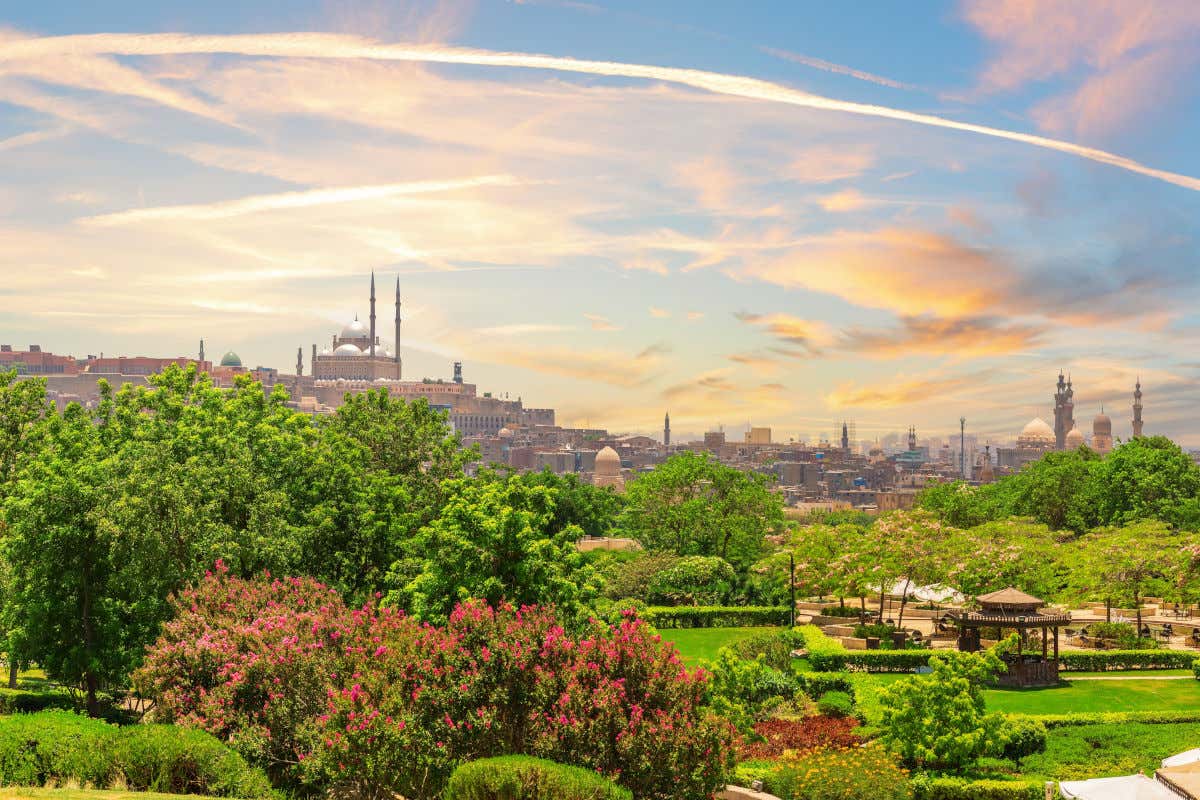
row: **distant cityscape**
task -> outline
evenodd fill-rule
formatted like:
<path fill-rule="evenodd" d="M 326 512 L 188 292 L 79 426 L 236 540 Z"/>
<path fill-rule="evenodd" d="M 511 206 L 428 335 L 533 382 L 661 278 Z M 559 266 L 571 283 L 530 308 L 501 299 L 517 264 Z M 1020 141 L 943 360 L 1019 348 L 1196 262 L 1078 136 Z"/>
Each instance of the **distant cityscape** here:
<path fill-rule="evenodd" d="M 1073 381 L 1060 371 L 1053 396 L 1052 425 L 1038 416 L 1028 422 L 1011 443 L 994 447 L 967 433 L 963 419 L 959 437 L 921 439 L 913 426 L 904 436 L 890 435 L 870 443 L 856 438 L 852 421 L 841 422 L 840 438 L 777 442 L 770 427 L 748 427 L 739 442 L 720 430 L 705 432 L 702 438 L 684 442 L 672 441 L 669 411 L 665 412 L 661 436 L 615 435 L 602 428 L 560 427 L 553 408 L 528 408 L 521 399 L 484 392 L 465 380 L 463 362 L 452 362 L 449 378 L 411 380 L 403 377 L 401 297 L 399 282 L 395 285 L 393 338 L 389 341 L 379 335 L 375 278 L 371 276 L 367 323 L 355 318 L 330 337 L 327 345 L 309 344 L 307 369 L 304 346 L 298 346 L 294 372 L 289 375 L 269 366 L 247 367 L 233 350 L 212 361 L 200 339 L 196 358 L 95 355 L 79 358 L 47 352 L 34 343 L 27 351 L 0 344 L 0 369 L 46 379 L 48 396 L 61 408 L 74 401 L 88 407 L 99 402 L 98 380 L 105 379 L 110 385 L 147 384 L 147 377 L 174 365 L 205 371 L 216 386 L 230 387 L 238 376 L 248 375 L 269 391 L 282 384 L 293 408 L 311 414 L 332 414 L 348 395 L 378 388 L 409 402 L 421 398 L 446 413 L 450 426 L 461 435 L 464 446 L 477 446 L 482 458 L 473 466 L 500 465 L 523 471 L 548 469 L 558 474 L 574 473 L 591 482 L 623 490 L 625 484 L 680 451 L 708 452 L 728 466 L 773 475 L 776 487 L 796 515 L 818 510 L 857 509 L 877 512 L 910 508 L 921 489 L 933 482 L 961 479 L 975 484 L 992 482 L 1055 450 L 1072 450 L 1085 445 L 1102 455 L 1113 449 L 1113 421 L 1100 407 L 1086 436 L 1076 423 Z M 1143 435 L 1143 396 L 1140 378 L 1131 391 L 1129 436 Z"/>

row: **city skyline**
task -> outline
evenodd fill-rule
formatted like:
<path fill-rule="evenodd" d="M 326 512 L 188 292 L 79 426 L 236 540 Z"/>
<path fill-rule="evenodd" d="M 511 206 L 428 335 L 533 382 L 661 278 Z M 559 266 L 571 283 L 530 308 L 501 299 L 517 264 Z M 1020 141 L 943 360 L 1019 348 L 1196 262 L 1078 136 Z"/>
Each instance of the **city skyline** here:
<path fill-rule="evenodd" d="M 0 16 L 0 287 L 2 340 L 67 354 L 193 355 L 201 337 L 213 355 L 234 349 L 246 362 L 292 370 L 296 352 L 366 310 L 363 290 L 373 269 L 382 288 L 401 280 L 406 377 L 449 376 L 451 361 L 463 361 L 475 384 L 558 410 L 562 423 L 659 434 L 666 410 L 679 437 L 724 425 L 772 426 L 776 438 L 831 432 L 833 420 L 855 419 L 860 442 L 915 425 L 922 436 L 956 437 L 960 414 L 979 441 L 1014 436 L 1034 416 L 1052 421 L 1054 377 L 1071 372 L 1080 429 L 1105 405 L 1117 438 L 1128 438 L 1135 379 L 1141 376 L 1148 433 L 1200 445 L 1193 412 L 1198 386 L 1196 212 L 1200 210 L 1200 120 L 1194 100 L 1200 11 L 1192 4 L 1089 3 L 1085 22 L 1067 26 L 1083 3 L 953 2 L 920 20 L 880 7 L 870 21 L 820 8 L 803 18 L 782 3 L 743 14 L 678 4 L 542 3 L 405 4 L 301 3 L 268 19 L 232 4 L 132 3 L 120 25 L 84 9 L 26 8 Z"/>

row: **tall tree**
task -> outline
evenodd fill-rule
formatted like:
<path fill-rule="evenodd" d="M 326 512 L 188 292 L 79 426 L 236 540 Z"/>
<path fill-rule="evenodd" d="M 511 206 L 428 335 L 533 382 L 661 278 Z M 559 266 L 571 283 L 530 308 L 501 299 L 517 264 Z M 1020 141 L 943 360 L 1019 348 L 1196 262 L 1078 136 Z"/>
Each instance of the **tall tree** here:
<path fill-rule="evenodd" d="M 1134 438 L 1118 447 L 1104 459 L 1101 474 L 1102 479 L 1097 501 L 1104 524 L 1121 525 L 1138 520 L 1149 519 L 1161 520 L 1179 528 L 1200 531 L 1200 467 L 1177 444 L 1162 436 Z"/>
<path fill-rule="evenodd" d="M 781 496 L 771 490 L 767 476 L 746 472 L 721 464 L 707 454 L 685 452 L 673 456 L 652 471 L 634 480 L 627 488 L 623 526 L 648 549 L 673 552 L 679 555 L 703 555 L 720 557 L 743 570 L 755 562 L 762 553 L 765 535 L 780 532 L 783 524 L 783 502 Z"/>
<path fill-rule="evenodd" d="M 1084 597 L 1103 597 L 1109 612 L 1106 616 L 1111 622 L 1111 608 L 1114 602 L 1129 602 L 1136 610 L 1137 636 L 1141 636 L 1142 627 L 1141 604 L 1147 595 L 1156 595 L 1170 590 L 1179 557 L 1186 543 L 1185 538 L 1164 523 L 1156 521 L 1141 521 L 1124 526 L 1097 529 L 1080 538 L 1068 556 L 1072 579 L 1077 593 Z"/>

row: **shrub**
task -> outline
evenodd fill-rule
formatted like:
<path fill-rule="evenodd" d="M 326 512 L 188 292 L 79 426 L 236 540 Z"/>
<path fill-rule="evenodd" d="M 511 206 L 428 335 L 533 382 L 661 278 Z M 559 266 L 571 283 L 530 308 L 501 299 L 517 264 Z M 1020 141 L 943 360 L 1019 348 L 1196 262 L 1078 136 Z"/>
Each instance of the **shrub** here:
<path fill-rule="evenodd" d="M 418 625 L 401 615 L 366 608 L 356 614 L 343 646 L 346 655 L 330 687 L 327 707 L 319 719 L 322 742 L 303 758 L 310 776 L 332 786 L 371 796 L 394 791 L 409 797 L 435 794 L 461 758 L 521 753 L 577 765 L 616 779 L 640 799 L 699 797 L 716 790 L 732 763 L 732 729 L 706 709 L 707 675 L 685 669 L 675 652 L 642 621 L 625 618 L 619 626 L 597 625 L 578 638 L 567 635 L 548 608 L 496 609 L 476 601 L 457 607 L 445 628 Z"/>
<path fill-rule="evenodd" d="M 841 691 L 828 691 L 821 696 L 817 703 L 818 711 L 823 715 L 836 718 L 842 718 L 850 716 L 853 712 L 853 699 L 849 693 Z"/>
<path fill-rule="evenodd" d="M 963 778 L 922 774 L 913 777 L 914 800 L 1041 800 L 1044 796 L 1044 786 L 1042 782 L 1014 780 L 970 780 Z"/>
<path fill-rule="evenodd" d="M 611 551 L 594 551 L 595 564 L 604 581 L 603 595 L 612 600 L 630 599 L 645 602 L 649 595 L 649 589 L 651 582 L 658 573 L 668 569 L 678 561 L 679 557 L 671 553 L 636 551 L 615 552 Z"/>
<path fill-rule="evenodd" d="M 836 718 L 828 716 L 811 716 L 798 719 L 773 719 L 756 723 L 752 730 L 753 736 L 745 739 L 738 750 L 739 760 L 756 759 L 776 759 L 788 750 L 808 750 L 827 747 L 842 748 L 854 747 L 861 743 L 862 738 L 855 732 L 859 722 L 852 718 Z"/>
<path fill-rule="evenodd" d="M 658 628 L 689 628 L 765 626 L 786 625 L 791 621 L 788 607 L 758 606 L 714 606 L 678 607 L 650 606 L 638 615 L 650 624 Z"/>
<path fill-rule="evenodd" d="M 1008 715 L 1012 717 L 1027 717 L 1039 721 L 1048 729 L 1052 729 L 1090 725 L 1105 725 L 1118 726 L 1132 723 L 1149 724 L 1174 724 L 1200 722 L 1200 710 L 1189 710 L 1185 711 L 1140 711 L 1118 712 L 1077 712 L 1061 714 L 1029 715 Z"/>
<path fill-rule="evenodd" d="M 164 628 L 132 680 L 140 693 L 155 700 L 154 720 L 203 729 L 231 746 L 248 760 L 264 767 L 275 780 L 289 786 L 300 780 L 295 755 L 309 748 L 304 728 L 324 710 L 328 676 L 337 671 L 341 638 L 350 626 L 350 613 L 336 593 L 310 578 L 248 581 L 231 577 L 221 568 L 172 601 L 175 616 Z"/>
<path fill-rule="evenodd" d="M 650 602 L 672 605 L 707 606 L 718 606 L 728 600 L 736 580 L 734 569 L 727 561 L 718 557 L 704 556 L 687 556 L 650 578 L 649 597 Z"/>
<path fill-rule="evenodd" d="M 250 767 L 243 759 L 206 732 L 159 725 L 141 725 L 122 728 L 68 712 L 50 711 L 0 718 L 0 785 L 40 786 L 48 782 L 106 786 L 118 782 L 135 791 L 153 791 L 247 798 L 266 798 L 274 796 L 265 773 Z"/>
<path fill-rule="evenodd" d="M 883 690 L 881 697 L 882 707 L 883 742 L 909 765 L 936 770 L 960 770 L 971 766 L 988 753 L 998 752 L 1004 743 L 1000 730 L 1003 719 L 999 714 L 986 714 L 983 689 L 1001 668 L 1001 663 L 992 653 L 979 654 L 957 653 L 935 656 L 929 660 L 934 674 L 928 678 L 916 676 L 900 680 Z"/>
<path fill-rule="evenodd" d="M 819 611 L 822 616 L 847 618 L 858 618 L 862 612 L 861 609 L 850 606 L 842 605 L 830 606 Z"/>
<path fill-rule="evenodd" d="M 1195 656 L 1193 652 L 1163 649 L 1147 650 L 1073 651 L 1060 653 L 1059 659 L 1061 671 L 1108 671 L 1158 669 L 1190 669 Z"/>
<path fill-rule="evenodd" d="M 892 635 L 897 629 L 892 625 L 888 625 L 884 623 L 874 623 L 870 624 L 859 624 L 854 627 L 854 636 L 857 638 L 868 638 L 872 637 L 884 640 L 889 640 Z"/>
<path fill-rule="evenodd" d="M 768 666 L 783 672 L 791 672 L 794 665 L 793 652 L 803 647 L 805 643 L 802 633 L 794 629 L 784 628 L 746 637 L 727 646 L 739 657 L 745 659 L 754 659 L 761 654 Z"/>
<path fill-rule="evenodd" d="M 1200 681 L 1200 659 L 1197 659 L 1192 662 L 1192 670 L 1195 677 Z"/>
<path fill-rule="evenodd" d="M 1020 772 L 1021 762 L 1025 757 L 1045 752 L 1047 743 L 1047 727 L 1037 720 L 1025 717 L 1008 717 L 1001 731 L 1005 741 L 1002 751 L 1003 757 L 1012 760 Z"/>
<path fill-rule="evenodd" d="M 19 713 L 30 713 L 50 709 L 72 710 L 76 708 L 78 704 L 74 698 L 64 690 L 47 688 L 42 690 L 0 688 L 0 714 L 5 715 Z"/>
<path fill-rule="evenodd" d="M 732 722 L 741 732 L 747 732 L 753 722 L 765 719 L 774 713 L 782 703 L 790 703 L 795 697 L 798 687 L 794 674 L 776 669 L 768 665 L 763 654 L 750 659 L 740 658 L 732 648 L 724 647 L 719 650 L 716 661 L 710 666 L 711 678 L 709 683 L 710 699 L 717 714 Z"/>
<path fill-rule="evenodd" d="M 822 749 L 801 752 L 784 760 L 777 769 L 764 777 L 764 790 L 785 800 L 907 800 L 913 796 L 907 774 L 887 751 L 878 747 L 866 746 L 853 748 Z"/>
<path fill-rule="evenodd" d="M 633 800 L 633 794 L 598 774 L 583 769 L 527 756 L 505 756 L 479 760 L 463 764 L 454 771 L 443 795 L 444 800 Z"/>

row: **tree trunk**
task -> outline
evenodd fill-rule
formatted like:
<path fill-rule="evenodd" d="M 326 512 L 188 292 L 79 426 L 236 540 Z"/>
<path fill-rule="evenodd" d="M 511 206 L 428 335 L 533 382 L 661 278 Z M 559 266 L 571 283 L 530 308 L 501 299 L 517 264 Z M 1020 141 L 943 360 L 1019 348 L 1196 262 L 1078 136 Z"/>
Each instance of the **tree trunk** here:
<path fill-rule="evenodd" d="M 898 629 L 902 629 L 903 618 L 907 600 L 907 593 L 911 585 L 911 579 L 907 578 L 903 591 L 899 615 L 896 627 Z"/>
<path fill-rule="evenodd" d="M 1106 623 L 1112 623 L 1111 612 L 1111 599 L 1106 597 Z"/>
<path fill-rule="evenodd" d="M 1136 627 L 1136 636 L 1139 643 L 1142 638 L 1142 617 L 1139 598 L 1139 594 L 1136 590 L 1133 594 L 1137 629 Z"/>
<path fill-rule="evenodd" d="M 8 688 L 13 689 L 17 689 L 18 671 L 18 662 L 16 657 L 10 654 L 9 659 L 9 671 Z"/>
<path fill-rule="evenodd" d="M 85 673 L 85 684 L 87 693 L 86 704 L 88 715 L 92 717 L 98 717 L 100 713 L 97 696 L 98 688 L 98 680 L 94 672 L 89 671 Z"/>

